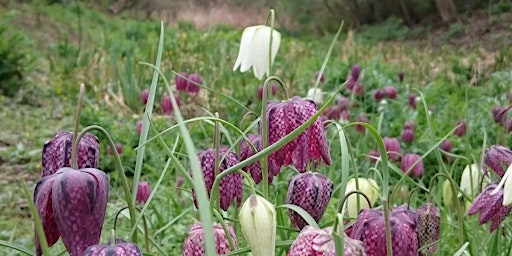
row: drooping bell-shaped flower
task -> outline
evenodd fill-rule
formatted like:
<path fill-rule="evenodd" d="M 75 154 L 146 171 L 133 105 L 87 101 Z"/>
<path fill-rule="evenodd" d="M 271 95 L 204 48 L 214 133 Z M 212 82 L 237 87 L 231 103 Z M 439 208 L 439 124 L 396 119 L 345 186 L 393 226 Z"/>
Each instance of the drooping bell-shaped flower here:
<path fill-rule="evenodd" d="M 384 215 L 382 210 L 370 209 L 363 209 L 354 224 L 350 237 L 362 241 L 364 245 L 365 251 L 367 256 L 377 256 L 386 255 L 386 237 Z M 418 256 L 418 240 L 416 232 L 416 222 L 407 214 L 415 214 L 412 212 L 410 213 L 403 209 L 398 211 L 393 211 L 390 215 L 390 221 L 392 248 L 393 255 L 398 256 Z"/>
<path fill-rule="evenodd" d="M 391 99 L 395 99 L 397 96 L 397 92 L 396 88 L 390 85 L 388 85 L 384 87 L 384 92 L 386 97 Z"/>
<path fill-rule="evenodd" d="M 190 93 L 195 93 L 195 94 L 199 93 L 200 89 L 199 85 L 202 85 L 203 83 L 202 77 L 198 74 L 193 73 L 188 76 L 189 81 L 187 81 L 186 87 L 186 91 Z"/>
<path fill-rule="evenodd" d="M 311 125 L 293 140 L 275 152 L 269 155 L 269 175 L 276 176 L 279 174 L 281 166 L 294 165 L 299 172 L 305 172 L 308 164 L 313 160 L 318 162 L 322 161 L 329 166 L 331 162 L 328 145 L 323 125 L 320 119 L 316 119 Z M 293 99 L 281 102 L 269 102 L 267 110 L 268 130 L 269 145 L 273 144 L 290 133 L 317 113 L 318 109 L 314 102 L 296 97 L 291 98 Z"/>
<path fill-rule="evenodd" d="M 140 135 L 142 131 L 143 122 L 144 121 L 141 120 L 137 121 L 136 126 L 137 133 Z"/>
<path fill-rule="evenodd" d="M 361 67 L 357 64 L 356 64 L 351 67 L 350 76 L 351 77 L 353 81 L 357 81 L 359 78 L 361 70 Z"/>
<path fill-rule="evenodd" d="M 417 100 L 418 102 L 416 95 L 414 93 L 410 93 L 408 97 L 408 101 L 409 105 L 412 109 L 416 109 L 417 105 Z"/>
<path fill-rule="evenodd" d="M 252 256 L 274 256 L 275 252 L 276 226 L 277 226 L 275 206 L 264 198 L 258 195 L 251 195 L 244 203 L 240 209 L 239 218 L 241 229 L 251 249 Z"/>
<path fill-rule="evenodd" d="M 404 131 L 406 129 L 410 129 L 414 131 L 416 131 L 417 124 L 413 121 L 411 120 L 407 120 L 409 121 L 405 121 L 403 127 Z"/>
<path fill-rule="evenodd" d="M 460 189 L 464 194 L 470 198 L 472 198 L 475 196 L 475 192 L 479 186 L 483 175 L 481 170 L 478 164 L 470 164 L 472 165 L 467 165 L 464 169 L 461 176 L 460 185 Z M 484 179 L 484 184 L 481 185 L 485 186 L 486 184 Z"/>
<path fill-rule="evenodd" d="M 286 203 L 296 205 L 302 208 L 312 216 L 314 220 L 318 222 L 323 215 L 325 211 L 332 194 L 333 184 L 327 177 L 319 173 L 305 172 L 307 173 L 300 173 L 292 177 L 289 182 L 287 195 L 286 199 Z M 288 213 L 293 227 L 301 229 L 307 225 L 307 223 L 299 214 L 292 210 L 289 210 Z"/>
<path fill-rule="evenodd" d="M 173 111 L 173 107 L 172 105 L 170 96 L 166 94 L 166 95 L 163 96 L 161 100 L 161 109 L 163 113 L 164 114 L 168 115 L 172 113 Z M 181 101 L 179 95 L 177 94 L 174 95 L 178 107 L 181 105 Z"/>
<path fill-rule="evenodd" d="M 180 72 L 175 76 L 175 80 L 176 88 L 178 91 L 182 91 L 186 92 L 187 90 L 187 85 L 188 81 L 187 81 L 189 74 L 184 72 Z"/>
<path fill-rule="evenodd" d="M 292 244 L 286 256 L 332 256 L 336 255 L 334 243 L 331 233 L 333 228 L 329 227 L 322 229 L 315 228 L 310 226 L 306 226 L 301 231 Z M 365 256 L 365 250 L 361 241 L 353 239 L 345 235 L 344 240 L 344 251 L 343 255 L 348 256 Z"/>
<path fill-rule="evenodd" d="M 118 154 L 122 154 L 123 150 L 123 145 L 119 143 L 116 143 L 115 146 L 115 150 L 116 150 Z M 107 155 L 114 155 L 114 152 L 109 144 L 106 147 Z"/>
<path fill-rule="evenodd" d="M 504 191 L 500 187 L 496 194 L 492 194 L 493 190 L 497 189 L 497 184 L 493 183 L 485 188 L 476 198 L 471 205 L 467 212 L 468 215 L 473 215 L 480 212 L 479 223 L 481 225 L 490 221 L 491 221 L 490 232 L 493 232 L 505 218 L 508 215 L 512 208 L 512 206 L 503 206 L 503 201 Z"/>
<path fill-rule="evenodd" d="M 379 101 L 383 99 L 385 97 L 385 93 L 384 90 L 380 89 L 378 89 L 374 91 L 373 97 L 375 101 Z"/>
<path fill-rule="evenodd" d="M 240 161 L 243 161 L 248 158 L 252 156 L 256 153 L 262 149 L 261 135 L 251 134 L 247 135 L 248 138 L 254 146 L 257 151 L 255 152 L 253 148 L 249 144 L 247 141 L 243 140 L 240 146 Z M 243 170 L 249 173 L 256 184 L 260 183 L 262 179 L 262 174 L 261 165 L 259 161 L 250 164 L 243 167 Z M 269 183 L 272 183 L 273 177 L 272 175 L 269 175 L 268 178 Z"/>
<path fill-rule="evenodd" d="M 68 131 L 60 131 L 56 133 L 52 139 L 45 142 L 42 152 L 42 171 L 41 178 L 55 173 L 59 169 L 63 167 L 71 167 L 71 155 L 73 139 L 73 133 Z M 87 132 L 80 140 L 77 150 L 77 160 L 79 168 L 98 168 L 99 164 L 99 156 L 100 152 L 99 145 L 99 141 L 97 137 Z"/>
<path fill-rule="evenodd" d="M 431 255 L 436 253 L 438 249 L 437 241 L 439 240 L 440 232 L 440 211 L 436 206 L 431 203 L 424 203 L 417 211 L 417 218 L 416 222 L 417 226 L 418 244 L 420 248 L 427 246 L 422 252 L 427 255 Z"/>
<path fill-rule="evenodd" d="M 486 174 L 489 169 L 493 171 L 501 178 L 503 177 L 507 168 L 512 162 L 512 150 L 506 147 L 499 145 L 493 145 L 486 149 L 484 153 L 484 169 Z"/>
<path fill-rule="evenodd" d="M 234 71 L 240 68 L 240 72 L 245 72 L 252 67 L 255 77 L 261 80 L 265 74 L 268 76 L 270 75 L 270 65 L 272 65 L 279 49 L 281 39 L 281 35 L 277 30 L 265 25 L 246 27 L 243 32 L 238 55 L 233 70 Z M 272 45 L 270 45 L 270 40 L 272 36 Z M 270 50 L 271 48 L 271 56 L 269 56 Z"/>
<path fill-rule="evenodd" d="M 63 167 L 53 174 L 45 177 L 37 183 L 34 193 L 34 202 L 41 220 L 49 246 L 54 245 L 60 236 L 67 250 L 71 256 L 81 256 L 88 246 L 98 244 L 100 237 L 105 214 L 108 197 L 109 183 L 107 175 L 103 172 L 97 169 L 91 168 L 86 168 L 77 170 L 67 167 Z M 36 251 L 36 255 L 42 255 L 38 234 L 36 233 L 35 239 Z"/>
<path fill-rule="evenodd" d="M 463 120 L 458 120 L 455 126 L 457 127 L 455 131 L 454 130 L 454 134 L 460 137 L 464 136 L 466 132 L 466 122 Z"/>
<path fill-rule="evenodd" d="M 104 245 L 93 245 L 88 247 L 82 256 L 141 256 L 143 255 L 140 249 L 137 244 L 126 242 L 122 242 L 111 245 L 112 244 Z"/>
<path fill-rule="evenodd" d="M 136 201 L 138 204 L 142 204 L 146 203 L 149 198 L 151 191 L 149 183 L 145 181 L 140 181 L 142 182 L 139 182 L 137 191 L 136 196 Z"/>
<path fill-rule="evenodd" d="M 450 153 L 453 147 L 453 145 L 451 141 L 447 139 L 445 140 L 443 140 L 439 146 L 440 149 L 446 152 Z"/>
<path fill-rule="evenodd" d="M 149 89 L 143 89 L 145 90 L 141 91 L 140 95 L 140 99 L 143 105 L 146 105 L 149 97 Z"/>
<path fill-rule="evenodd" d="M 182 253 L 183 256 L 205 256 L 206 254 L 204 246 L 204 236 L 202 224 L 200 222 L 196 222 L 191 228 L 187 238 L 184 243 Z M 216 253 L 222 255 L 232 252 L 226 235 L 223 228 L 220 224 L 214 224 L 213 228 L 214 232 L 214 238 L 216 249 Z M 227 228 L 235 247 L 234 250 L 238 249 L 238 246 L 234 230 L 230 224 L 226 223 Z"/>
<path fill-rule="evenodd" d="M 356 122 L 360 122 L 369 123 L 369 120 L 366 114 L 364 113 L 362 113 L 357 117 Z M 356 131 L 360 132 L 364 132 L 365 131 L 365 127 L 362 125 L 357 124 L 355 127 Z"/>
<path fill-rule="evenodd" d="M 350 178 L 347 183 L 345 195 L 353 191 L 359 190 L 367 196 L 370 202 L 370 206 L 364 196 L 359 194 L 353 194 L 349 196 L 346 200 L 344 207 L 347 211 L 349 217 L 356 218 L 358 215 L 361 209 L 367 209 L 372 207 L 375 203 L 379 197 L 380 190 L 377 184 L 373 179 L 361 178 L 356 179 L 354 178 Z"/>
<path fill-rule="evenodd" d="M 229 174 L 222 178 L 219 184 L 220 204 L 221 209 L 226 210 L 234 199 L 237 207 L 241 205 L 242 195 L 243 176 L 239 173 L 235 172 Z M 200 161 L 205 183 L 209 197 L 210 195 L 216 175 L 215 170 L 215 158 L 216 150 L 213 148 L 209 148 L 198 154 L 198 157 Z M 219 169 L 219 173 L 238 163 L 237 155 L 233 152 L 229 151 L 227 146 L 221 146 L 219 150 L 220 164 Z M 193 190 L 194 202 L 195 204 L 195 193 Z"/>
<path fill-rule="evenodd" d="M 414 176 L 418 177 L 422 175 L 424 170 L 423 164 L 423 160 L 422 160 L 420 155 L 410 153 L 412 154 L 407 154 L 402 157 L 401 164 L 401 169 L 404 173 L 408 171 L 408 175 L 410 176 Z M 413 169 L 409 171 L 410 167 L 411 168 Z"/>
<path fill-rule="evenodd" d="M 401 135 L 402 141 L 409 143 L 413 141 L 414 141 L 415 135 L 415 131 L 411 129 L 403 129 Z"/>
<path fill-rule="evenodd" d="M 400 159 L 401 153 L 401 149 L 399 140 L 396 138 L 383 137 L 383 141 L 387 154 L 388 158 L 392 161 L 397 161 Z"/>

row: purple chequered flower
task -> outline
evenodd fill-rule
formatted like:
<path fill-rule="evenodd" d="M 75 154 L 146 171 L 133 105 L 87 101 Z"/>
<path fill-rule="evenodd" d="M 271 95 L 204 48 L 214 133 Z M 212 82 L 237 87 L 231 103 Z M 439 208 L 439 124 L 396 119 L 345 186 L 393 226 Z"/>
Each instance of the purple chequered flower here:
<path fill-rule="evenodd" d="M 407 154 L 402 157 L 401 165 L 401 169 L 404 173 L 407 172 L 411 167 L 413 168 L 408 173 L 409 176 L 414 176 L 418 177 L 422 175 L 424 171 L 423 162 L 420 155 L 416 154 Z M 412 167 L 413 166 L 418 160 L 418 163 Z"/>
<path fill-rule="evenodd" d="M 484 160 L 485 174 L 489 170 L 493 171 L 501 178 L 503 177 L 509 165 L 512 164 L 512 150 L 506 147 L 499 145 L 493 145 L 486 149 L 484 153 Z"/>
<path fill-rule="evenodd" d="M 187 237 L 184 243 L 182 253 L 183 256 L 205 256 L 206 254 L 204 246 L 204 236 L 202 224 L 200 222 L 196 222 L 191 228 Z M 227 238 L 223 228 L 220 224 L 214 224 L 213 228 L 214 232 L 214 238 L 216 249 L 216 254 L 222 255 L 230 253 L 231 249 Z M 235 233 L 233 227 L 226 223 L 227 228 L 235 247 L 234 250 L 238 249 L 238 246 Z"/>
<path fill-rule="evenodd" d="M 392 161 L 397 161 L 400 159 L 401 153 L 401 149 L 399 140 L 396 138 L 390 138 L 386 137 L 382 139 L 387 153 L 388 158 Z"/>
<path fill-rule="evenodd" d="M 143 255 L 140 249 L 137 244 L 126 242 L 121 242 L 113 245 L 110 244 L 106 245 L 93 245 L 88 247 L 82 256 L 137 256 L 141 256 Z"/>
<path fill-rule="evenodd" d="M 476 198 L 471 205 L 467 212 L 468 215 L 473 215 L 480 212 L 479 224 L 481 225 L 490 221 L 491 221 L 490 232 L 493 232 L 505 218 L 508 215 L 512 208 L 512 206 L 503 206 L 503 199 L 504 191 L 501 187 L 496 194 L 492 195 L 491 192 L 497 187 L 497 183 L 493 183 L 485 188 Z"/>
<path fill-rule="evenodd" d="M 331 180 L 325 176 L 319 173 L 305 172 L 307 173 L 300 173 L 291 178 L 288 185 L 288 190 L 286 199 L 286 203 L 296 205 L 302 208 L 307 212 L 318 222 L 323 215 L 325 211 L 332 194 L 333 184 Z M 288 212 L 292 225 L 300 229 L 304 228 L 307 224 L 305 220 L 297 213 L 290 209 Z"/>
<path fill-rule="evenodd" d="M 241 205 L 243 186 L 243 175 L 239 173 L 235 172 L 224 176 L 219 184 L 220 204 L 221 209 L 226 211 L 233 200 L 235 200 L 237 208 Z M 216 150 L 213 148 L 208 148 L 199 154 L 198 157 L 200 161 L 203 174 L 209 197 L 216 176 L 215 171 L 215 160 Z M 221 172 L 238 163 L 238 157 L 234 152 L 228 151 L 228 146 L 221 146 L 219 150 L 220 163 L 219 172 Z M 197 205 L 195 198 L 195 193 L 193 190 L 194 203 Z"/>
<path fill-rule="evenodd" d="M 255 152 L 253 148 L 249 144 L 247 141 L 243 140 L 240 146 L 240 162 L 252 156 L 256 153 L 260 151 L 262 148 L 261 136 L 254 134 L 246 135 L 257 151 Z M 260 183 L 262 179 L 262 171 L 260 161 L 255 162 L 250 164 L 243 167 L 243 170 L 249 173 L 256 184 Z M 269 183 L 272 183 L 273 176 L 269 175 L 268 178 Z"/>
<path fill-rule="evenodd" d="M 310 226 L 306 226 L 301 231 L 292 244 L 286 256 L 335 256 L 335 248 L 331 233 L 333 228 L 329 227 L 322 229 L 315 228 Z M 348 256 L 361 256 L 365 255 L 365 250 L 361 241 L 353 239 L 345 235 L 344 240 L 344 251 L 343 255 Z"/>
<path fill-rule="evenodd" d="M 320 119 L 316 119 L 310 126 L 290 142 L 268 156 L 269 168 L 269 175 L 276 176 L 279 174 L 281 166 L 293 165 L 300 172 L 305 172 L 308 164 L 313 160 L 318 162 L 322 160 L 327 165 L 331 164 L 328 145 L 323 125 Z M 272 145 L 290 133 L 304 123 L 310 118 L 317 113 L 318 109 L 316 105 L 313 101 L 302 99 L 298 97 L 293 97 L 292 99 L 281 102 L 269 102 L 267 110 L 268 130 L 269 145 Z"/>

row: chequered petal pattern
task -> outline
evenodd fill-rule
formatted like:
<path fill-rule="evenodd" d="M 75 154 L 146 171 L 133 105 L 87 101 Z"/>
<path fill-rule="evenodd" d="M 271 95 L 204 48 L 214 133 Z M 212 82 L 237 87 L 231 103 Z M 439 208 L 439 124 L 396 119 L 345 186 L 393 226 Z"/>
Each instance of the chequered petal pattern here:
<path fill-rule="evenodd" d="M 142 253 L 140 249 L 136 244 L 125 242 L 121 243 L 118 243 L 114 245 L 93 245 L 88 247 L 82 256 L 142 256 Z"/>
<path fill-rule="evenodd" d="M 52 192 L 53 184 L 55 180 L 54 175 L 45 177 L 37 183 L 34 193 L 34 202 L 41 220 L 47 241 L 49 247 L 57 242 L 60 236 L 55 219 L 52 203 Z M 36 255 L 38 256 L 42 255 L 39 238 L 36 232 L 35 237 L 35 241 Z"/>
<path fill-rule="evenodd" d="M 490 232 L 494 231 L 510 212 L 512 208 L 511 206 L 503 206 L 503 196 L 504 192 L 502 188 L 495 194 L 491 196 L 491 193 L 497 186 L 496 182 L 486 187 L 475 199 L 471 205 L 467 212 L 468 215 L 473 215 L 480 212 L 479 223 L 481 225 L 490 221 L 491 221 Z"/>
<path fill-rule="evenodd" d="M 275 176 L 279 173 L 281 166 L 292 165 L 301 172 L 305 172 L 307 166 L 312 159 L 318 162 L 322 161 L 329 166 L 331 162 L 328 146 L 323 125 L 320 119 L 316 119 L 314 123 L 292 141 L 285 145 L 275 152 L 269 155 L 269 173 Z M 267 107 L 269 145 L 273 144 L 290 133 L 309 119 L 318 111 L 316 104 L 310 100 L 304 100 L 298 97 L 293 97 L 292 99 L 282 102 L 268 102 Z"/>
<path fill-rule="evenodd" d="M 257 161 L 244 167 L 243 166 L 243 170 L 249 173 L 256 184 L 260 183 L 262 179 L 262 174 L 261 165 L 259 161 Z M 248 158 L 254 155 L 255 153 L 252 147 L 250 147 L 248 141 L 242 140 L 240 147 L 240 161 L 243 161 Z M 257 151 L 260 151 L 262 148 L 261 136 L 254 134 L 247 135 L 248 138 L 254 146 Z M 272 175 L 269 175 L 268 178 L 269 183 L 272 183 L 273 177 Z"/>
<path fill-rule="evenodd" d="M 59 169 L 63 167 L 71 167 L 71 156 L 73 137 L 73 133 L 68 131 L 58 131 L 53 138 L 45 143 L 42 152 L 42 177 L 53 174 Z M 81 138 L 77 151 L 77 156 L 78 168 L 98 168 L 99 164 L 99 141 L 97 137 L 88 133 Z"/>
<path fill-rule="evenodd" d="M 290 179 L 287 194 L 286 203 L 297 205 L 306 211 L 318 222 L 323 215 L 330 200 L 333 188 L 333 183 L 325 176 L 319 173 L 305 172 L 307 173 L 299 173 Z M 290 209 L 288 212 L 292 225 L 300 229 L 304 228 L 307 224 L 305 220 L 297 213 Z"/>
<path fill-rule="evenodd" d="M 426 248 L 422 252 L 428 255 L 435 254 L 438 249 L 438 245 L 436 242 L 439 240 L 440 232 L 440 211 L 436 206 L 431 203 L 425 203 L 418 209 L 417 220 L 417 231 L 419 247 L 422 247 L 434 243 L 434 244 Z"/>
<path fill-rule="evenodd" d="M 220 206 L 223 210 L 227 210 L 234 199 L 238 208 L 241 204 L 243 187 L 243 175 L 235 172 L 227 175 L 219 182 Z M 203 173 L 208 194 L 210 195 L 215 177 L 215 149 L 209 148 L 202 152 L 198 155 Z M 228 147 L 222 146 L 219 150 L 220 162 L 219 173 L 238 163 L 238 157 L 234 152 L 228 151 Z M 193 190 L 194 203 L 197 205 L 195 198 L 195 193 Z"/>
<path fill-rule="evenodd" d="M 196 222 L 191 228 L 187 238 L 185 240 L 182 252 L 182 256 L 202 256 L 206 255 L 204 247 L 204 237 L 202 225 L 200 222 Z M 216 251 L 219 255 L 223 255 L 232 252 L 227 238 L 221 225 L 219 224 L 214 224 L 214 236 L 216 247 Z M 234 230 L 227 222 L 226 224 L 226 225 L 234 244 L 236 250 L 238 246 Z"/>
<path fill-rule="evenodd" d="M 484 155 L 484 163 L 485 171 L 492 170 L 501 178 L 504 176 L 505 172 L 508 167 L 512 162 L 512 150 L 506 147 L 499 145 L 493 145 L 486 149 Z"/>

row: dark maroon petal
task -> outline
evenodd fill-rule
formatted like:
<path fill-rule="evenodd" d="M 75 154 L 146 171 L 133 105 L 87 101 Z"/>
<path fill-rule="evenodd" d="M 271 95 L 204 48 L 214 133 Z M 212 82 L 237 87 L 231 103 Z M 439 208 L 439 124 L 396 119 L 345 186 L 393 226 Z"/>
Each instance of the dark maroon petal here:
<path fill-rule="evenodd" d="M 388 158 L 392 161 L 397 161 L 400 159 L 401 153 L 401 149 L 399 140 L 396 138 L 390 138 L 386 137 L 382 139 L 387 153 Z"/>
<path fill-rule="evenodd" d="M 139 204 L 144 204 L 148 199 L 151 193 L 151 190 L 148 182 L 144 181 L 140 181 L 142 182 L 139 182 L 136 195 L 136 202 Z"/>
<path fill-rule="evenodd" d="M 460 120 L 456 122 L 455 126 L 457 127 L 455 131 L 454 130 L 454 134 L 458 136 L 458 137 L 462 137 L 466 132 L 466 122 L 464 120 Z"/>
<path fill-rule="evenodd" d="M 200 87 L 197 85 L 202 85 L 203 81 L 202 82 L 202 77 L 198 74 L 190 74 L 188 77 L 190 81 L 187 81 L 186 90 L 188 92 L 193 93 L 197 93 L 200 91 Z"/>
<path fill-rule="evenodd" d="M 126 243 L 118 243 L 114 245 L 93 245 L 88 247 L 82 256 L 142 256 L 142 253 L 140 249 L 136 244 L 130 243 L 124 242 Z"/>
<path fill-rule="evenodd" d="M 371 209 L 362 209 L 359 214 L 355 222 L 352 227 L 352 230 L 349 235 L 352 239 L 362 240 L 362 236 L 364 235 L 364 227 L 365 223 L 371 220 L 371 219 L 379 217 L 383 215 L 383 213 L 381 210 Z"/>
<path fill-rule="evenodd" d="M 257 161 L 244 167 L 243 166 L 243 170 L 249 173 L 256 184 L 260 183 L 262 179 L 262 174 L 261 165 L 259 161 Z M 250 147 L 248 141 L 242 140 L 240 147 L 240 161 L 244 161 L 246 159 L 252 157 L 255 153 L 252 147 Z M 257 152 L 261 150 L 262 146 L 261 137 L 262 136 L 253 134 L 246 135 L 249 140 L 254 146 Z M 269 184 L 271 181 L 269 178 Z"/>
<path fill-rule="evenodd" d="M 180 72 L 179 74 L 175 76 L 176 89 L 179 91 L 186 91 L 187 87 L 187 82 L 186 78 L 188 78 L 188 74 L 183 72 Z"/>
<path fill-rule="evenodd" d="M 60 236 L 60 233 L 57 227 L 53 210 L 51 197 L 52 193 L 53 184 L 56 179 L 56 175 L 51 175 L 45 177 L 37 183 L 34 193 L 34 202 L 43 226 L 44 232 L 47 240 L 48 246 L 51 246 L 57 242 Z M 40 243 L 36 232 L 35 235 L 35 241 L 36 255 L 38 256 L 42 255 Z"/>
<path fill-rule="evenodd" d="M 287 203 L 296 205 L 302 208 L 312 216 L 315 221 L 319 221 L 325 211 L 332 194 L 333 186 L 332 182 L 323 174 L 307 172 L 298 174 L 290 179 L 286 201 Z M 304 228 L 307 224 L 305 220 L 297 213 L 290 209 L 288 212 L 292 225 L 300 229 Z"/>
<path fill-rule="evenodd" d="M 82 255 L 88 246 L 98 244 L 100 237 L 105 214 L 108 197 L 109 184 L 107 175 L 103 172 L 99 170 L 91 168 L 76 170 L 69 168 L 62 168 L 56 173 L 57 177 L 53 185 L 52 199 L 53 209 L 57 226 L 61 234 L 63 242 L 71 256 Z"/>
<path fill-rule="evenodd" d="M 498 194 L 493 195 L 489 194 L 496 188 L 497 184 L 491 184 L 485 188 L 483 192 L 478 195 L 473 202 L 468 210 L 467 214 L 470 215 L 476 214 L 477 212 L 481 212 L 479 220 L 479 224 L 483 224 L 489 221 L 499 210 L 501 206 L 503 199 L 503 190 L 500 190 Z"/>

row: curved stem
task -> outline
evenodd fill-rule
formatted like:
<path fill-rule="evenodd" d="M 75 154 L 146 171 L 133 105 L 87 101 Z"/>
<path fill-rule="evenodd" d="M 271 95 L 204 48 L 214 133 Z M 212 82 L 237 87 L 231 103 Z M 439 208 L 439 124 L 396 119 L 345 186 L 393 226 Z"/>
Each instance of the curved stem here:
<path fill-rule="evenodd" d="M 268 71 L 267 76 L 268 78 L 272 73 L 272 51 L 273 35 L 274 29 L 275 13 L 274 9 L 270 9 L 267 16 L 266 24 L 268 24 L 270 20 L 270 25 L 271 29 L 270 31 L 269 50 L 269 67 Z M 263 103 L 265 104 L 266 102 L 264 101 Z"/>
<path fill-rule="evenodd" d="M 344 196 L 340 202 L 337 212 L 340 213 L 342 212 L 343 208 L 344 205 L 349 196 L 353 194 L 358 194 L 363 196 L 367 202 L 370 207 L 371 205 L 371 204 L 370 200 L 367 195 L 363 192 L 359 190 L 354 190 L 344 195 Z M 337 224 L 338 226 L 337 219 L 336 219 L 334 224 L 333 231 L 337 229 Z"/>
<path fill-rule="evenodd" d="M 268 97 L 270 93 L 271 87 L 271 81 L 277 81 L 285 92 L 287 97 L 287 93 L 284 89 L 284 85 L 282 81 L 276 77 L 272 76 L 267 78 L 263 86 L 262 100 L 261 119 L 262 127 L 261 125 L 262 135 L 261 133 L 262 139 L 262 150 L 268 147 L 268 130 L 267 107 L 267 103 Z M 269 189 L 268 178 L 269 173 L 268 172 L 268 156 L 266 156 L 261 159 L 262 177 L 262 183 L 263 197 L 268 198 Z"/>
<path fill-rule="evenodd" d="M 452 200 L 455 201 L 456 210 L 458 215 L 458 221 L 459 227 L 458 231 L 459 239 L 459 247 L 461 247 L 464 243 L 464 234 L 463 215 L 461 209 L 460 203 L 457 197 L 457 192 L 455 188 L 455 183 L 452 178 L 448 175 L 444 173 L 436 173 L 431 179 L 430 184 L 436 178 L 440 176 L 444 177 L 449 181 L 451 190 L 452 190 Z"/>
<path fill-rule="evenodd" d="M 130 220 L 132 225 L 132 229 L 136 224 L 135 206 L 131 198 L 131 194 L 130 190 L 123 166 L 122 165 L 120 157 L 117 150 L 113 150 L 114 157 L 116 165 L 117 170 L 118 170 L 122 185 L 125 195 L 125 199 L 128 205 L 130 216 Z M 103 135 L 107 140 L 111 148 L 116 149 L 115 144 L 108 132 L 104 128 L 96 125 L 92 125 L 85 128 L 79 133 L 77 137 L 78 141 L 90 130 L 96 130 L 103 134 Z M 132 242 L 137 243 L 137 238 L 134 234 L 134 238 Z"/>
<path fill-rule="evenodd" d="M 112 241 L 115 245 L 116 241 L 116 231 L 117 221 L 121 212 L 126 209 L 130 207 L 126 206 L 118 210 L 118 211 L 115 216 L 114 221 L 112 235 L 113 236 Z M 145 214 L 142 214 L 142 218 L 144 231 L 145 238 L 146 250 L 148 252 L 150 251 L 149 244 L 149 238 L 147 225 L 147 221 L 144 215 Z M 134 208 L 137 210 L 140 212 L 142 211 L 138 208 Z"/>
<path fill-rule="evenodd" d="M 78 169 L 77 156 L 78 147 L 80 139 L 77 139 L 78 132 L 80 123 L 80 118 L 83 100 L 85 93 L 85 87 L 84 83 L 80 83 L 79 95 L 76 113 L 74 126 L 73 133 L 72 145 L 71 162 L 71 167 L 76 170 Z"/>
<path fill-rule="evenodd" d="M 408 209 L 410 208 L 412 196 L 421 188 L 418 187 L 416 187 L 412 189 L 409 195 L 407 206 L 407 210 Z M 430 202 L 430 192 L 429 194 L 429 198 L 428 202 Z"/>

